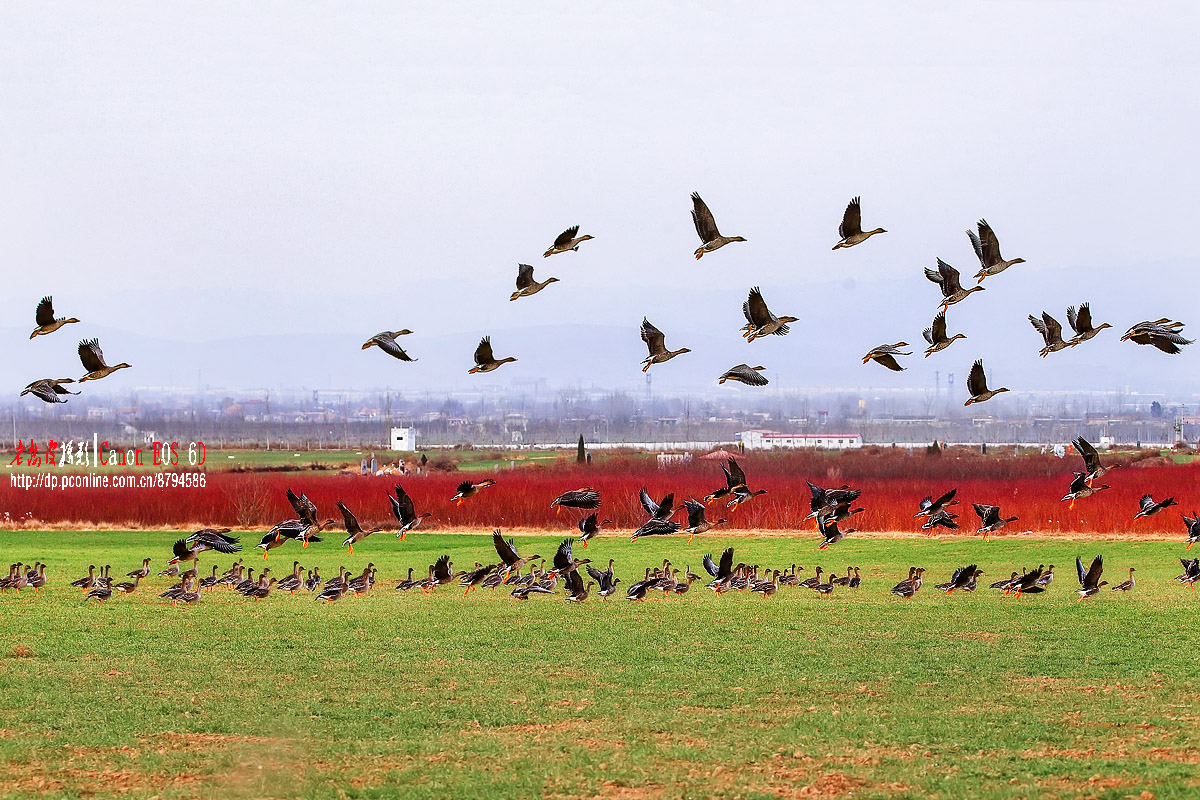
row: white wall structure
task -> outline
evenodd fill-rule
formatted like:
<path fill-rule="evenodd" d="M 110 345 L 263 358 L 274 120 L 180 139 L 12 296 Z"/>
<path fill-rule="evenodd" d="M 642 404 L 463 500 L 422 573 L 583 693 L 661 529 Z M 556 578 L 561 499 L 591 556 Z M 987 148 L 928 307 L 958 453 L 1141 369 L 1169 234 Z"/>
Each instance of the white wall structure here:
<path fill-rule="evenodd" d="M 394 451 L 415 451 L 417 447 L 417 430 L 412 427 L 391 427 L 390 449 Z"/>
<path fill-rule="evenodd" d="M 739 438 L 747 450 L 790 449 L 854 449 L 863 447 L 862 435 L 854 434 L 820 433 L 812 434 L 806 433 L 800 434 L 784 433 L 762 430 L 752 430 L 739 433 Z"/>

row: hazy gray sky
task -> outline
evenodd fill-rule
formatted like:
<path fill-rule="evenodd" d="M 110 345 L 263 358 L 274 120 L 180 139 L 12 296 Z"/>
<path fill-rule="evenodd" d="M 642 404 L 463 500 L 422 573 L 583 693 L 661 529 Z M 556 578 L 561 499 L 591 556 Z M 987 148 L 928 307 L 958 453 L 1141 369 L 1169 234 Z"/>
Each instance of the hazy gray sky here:
<path fill-rule="evenodd" d="M 136 334 L 191 341 L 288 332 L 366 337 L 382 328 L 410 327 L 422 361 L 403 374 L 376 353 L 347 352 L 350 363 L 420 382 L 424 360 L 469 363 L 469 352 L 441 352 L 421 335 L 478 333 L 586 321 L 630 331 L 613 346 L 641 358 L 635 326 L 647 314 L 681 346 L 689 331 L 729 337 L 728 351 L 709 355 L 717 363 L 774 358 L 786 381 L 809 384 L 840 316 L 852 327 L 847 352 L 860 354 L 881 341 L 918 340 L 937 303 L 937 289 L 920 275 L 939 255 L 969 275 L 977 266 L 963 231 L 984 216 L 994 225 L 1006 256 L 1028 259 L 951 313 L 952 330 L 986 318 L 989 333 L 954 345 L 958 373 L 976 356 L 1005 360 L 1007 340 L 1040 368 L 1026 314 L 1091 299 L 1097 315 L 1119 327 L 1159 315 L 1194 320 L 1198 101 L 1195 3 L 825 3 L 728 3 L 478 4 L 147 2 L 91 4 L 6 3 L 0 11 L 0 241 L 8 279 L 0 300 L 7 340 L 25 365 L 31 346 L 66 360 L 89 324 L 106 329 L 105 352 L 140 367 L 120 380 L 154 386 L 153 361 L 138 364 Z M 752 357 L 735 335 L 746 289 L 758 284 L 776 311 L 803 317 L 789 338 L 767 343 Z M 1137 371 L 1143 363 L 1194 368 L 1194 352 L 1166 362 L 1113 336 L 1061 356 Z M 688 194 L 702 193 L 724 232 L 749 239 L 696 262 Z M 53 292 L 60 312 L 86 319 L 57 342 L 26 342 L 36 299 Z M 865 225 L 890 232 L 850 251 L 831 252 L 842 208 L 861 194 Z M 518 261 L 563 280 L 536 297 L 508 303 Z M 597 237 L 578 252 L 541 259 L 552 238 L 572 223 Z M 855 372 L 883 386 L 924 379 L 933 359 L 902 375 Z M 562 369 L 519 352 L 528 375 Z M 335 367 L 316 372 L 343 383 Z"/>

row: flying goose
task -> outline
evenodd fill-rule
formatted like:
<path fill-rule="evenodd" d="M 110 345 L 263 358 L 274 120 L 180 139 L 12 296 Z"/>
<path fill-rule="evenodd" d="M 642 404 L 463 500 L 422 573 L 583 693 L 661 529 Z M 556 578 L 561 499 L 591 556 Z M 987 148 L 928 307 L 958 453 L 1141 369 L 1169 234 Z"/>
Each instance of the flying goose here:
<path fill-rule="evenodd" d="M 419 515 L 415 514 L 415 507 L 411 498 L 399 483 L 394 486 L 395 496 L 387 495 L 394 515 L 401 525 L 395 535 L 402 540 L 406 538 L 407 533 L 420 526 L 424 518 L 431 516 L 431 512 L 425 512 Z"/>
<path fill-rule="evenodd" d="M 1044 358 L 1050 353 L 1065 349 L 1074 345 L 1074 340 L 1067 342 L 1062 339 L 1062 325 L 1044 310 L 1039 318 L 1029 314 L 1028 318 L 1031 324 L 1043 338 L 1045 345 L 1039 352 L 1040 357 Z"/>
<path fill-rule="evenodd" d="M 873 360 L 892 371 L 904 371 L 904 367 L 897 362 L 895 356 L 907 356 L 913 354 L 909 352 L 902 352 L 899 348 L 909 345 L 905 342 L 898 342 L 894 344 L 883 344 L 874 348 L 863 357 L 863 365 Z"/>
<path fill-rule="evenodd" d="M 353 555 L 353 546 L 373 533 L 380 532 L 384 528 L 376 527 L 365 531 L 360 525 L 356 517 L 340 499 L 336 504 L 342 515 L 345 528 L 349 536 L 343 541 L 342 546 L 347 547 L 349 555 Z"/>
<path fill-rule="evenodd" d="M 998 274 L 1014 264 L 1025 263 L 1025 259 L 1019 258 L 1005 261 L 1001 255 L 998 239 L 990 226 L 985 220 L 981 219 L 977 222 L 978 236 L 970 230 L 966 232 L 972 244 L 974 250 L 981 263 L 981 270 L 974 275 L 980 284 L 986 277 Z"/>
<path fill-rule="evenodd" d="M 77 323 L 81 320 L 74 318 L 55 318 L 54 314 L 52 296 L 47 296 L 42 298 L 36 309 L 35 318 L 37 326 L 30 336 L 31 340 L 40 335 L 47 335 L 56 331 L 63 326 L 70 323 Z"/>
<path fill-rule="evenodd" d="M 951 305 L 956 304 L 967 298 L 972 293 L 978 291 L 985 291 L 984 287 L 978 285 L 969 289 L 963 289 L 960 282 L 960 272 L 938 257 L 937 262 L 937 270 L 925 268 L 924 273 L 929 281 L 938 284 L 943 296 L 941 307 L 943 312 Z"/>
<path fill-rule="evenodd" d="M 64 403 L 68 401 L 65 395 L 78 395 L 80 392 L 72 392 L 64 388 L 61 384 L 74 383 L 74 379 L 47 379 L 38 380 L 31 383 L 21 391 L 20 396 L 30 394 L 47 403 Z"/>
<path fill-rule="evenodd" d="M 1177 322 L 1164 318 L 1157 321 L 1144 321 L 1136 324 L 1128 329 L 1126 333 L 1121 337 L 1121 341 L 1129 340 L 1140 345 L 1150 345 L 1167 354 L 1179 354 L 1181 347 L 1191 344 L 1194 340 L 1187 340 L 1179 332 L 1184 327 L 1184 323 Z"/>
<path fill-rule="evenodd" d="M 768 379 L 759 373 L 767 368 L 763 366 L 751 367 L 743 363 L 730 368 L 718 378 L 718 384 L 723 384 L 728 380 L 739 382 L 751 386 L 764 386 L 769 383 Z"/>
<path fill-rule="evenodd" d="M 401 361 L 412 362 L 418 360 L 411 357 L 400 346 L 396 340 L 399 336 L 411 334 L 411 330 L 403 329 L 398 331 L 384 331 L 376 334 L 361 346 L 361 350 L 366 350 L 374 346 L 391 356 Z"/>
<path fill-rule="evenodd" d="M 832 249 L 848 248 L 864 242 L 873 235 L 888 232 L 880 227 L 870 231 L 864 232 L 861 226 L 861 209 L 859 197 L 854 197 L 848 205 L 844 213 L 843 219 L 839 227 L 839 234 L 840 240 Z"/>
<path fill-rule="evenodd" d="M 577 225 L 569 228 L 559 235 L 554 241 L 551 247 L 544 253 L 544 257 L 548 257 L 555 254 L 571 251 L 578 251 L 580 243 L 595 238 L 591 235 L 577 236 L 580 227 Z"/>
<path fill-rule="evenodd" d="M 510 297 L 510 301 L 514 301 L 521 297 L 530 296 L 537 293 L 550 284 L 560 280 L 555 277 L 551 277 L 541 282 L 536 281 L 533 276 L 534 266 L 527 264 L 519 264 L 516 285 L 517 290 Z"/>
<path fill-rule="evenodd" d="M 648 347 L 649 355 L 642 363 L 642 371 L 646 373 L 653 364 L 663 363 L 680 354 L 691 352 L 689 348 L 684 348 L 674 351 L 667 350 L 665 344 L 665 335 L 644 317 L 641 325 L 640 334 L 642 340 Z"/>
<path fill-rule="evenodd" d="M 494 356 L 491 343 L 490 336 L 485 336 L 481 340 L 474 354 L 474 359 L 476 366 L 468 370 L 468 374 L 486 373 L 497 369 L 506 363 L 518 361 L 515 357 L 508 357 L 497 360 Z"/>
<path fill-rule="evenodd" d="M 1076 334 L 1071 340 L 1070 344 L 1077 344 L 1089 340 L 1105 329 L 1113 327 L 1108 323 L 1103 323 L 1098 326 L 1093 326 L 1089 302 L 1082 302 L 1079 307 L 1069 306 L 1066 311 L 1068 322 Z"/>
<path fill-rule="evenodd" d="M 1098 555 L 1092 562 L 1089 569 L 1085 572 L 1081 559 L 1077 556 L 1076 563 L 1079 582 L 1081 587 L 1077 592 L 1080 600 L 1095 596 L 1103 585 L 1107 585 L 1108 581 L 1099 581 L 1103 571 L 1102 556 Z"/>
<path fill-rule="evenodd" d="M 924 356 L 927 357 L 948 347 L 956 340 L 962 338 L 967 338 L 964 334 L 958 333 L 950 337 L 947 336 L 945 311 L 943 309 L 934 319 L 931 326 L 923 330 L 923 336 L 930 346 L 925 351 Z"/>
<path fill-rule="evenodd" d="M 131 367 L 129 363 L 121 363 L 111 367 L 106 364 L 103 353 L 96 338 L 80 341 L 78 348 L 78 354 L 82 364 L 87 372 L 79 381 L 98 380 L 107 376 L 118 370 Z"/>
<path fill-rule="evenodd" d="M 698 193 L 693 192 L 691 198 L 693 203 L 692 218 L 698 235 L 703 245 L 695 250 L 694 255 L 698 261 L 705 253 L 710 253 L 732 242 L 743 242 L 747 240 L 740 236 L 729 237 L 721 235 L 711 212 Z"/>
<path fill-rule="evenodd" d="M 744 338 L 749 342 L 761 337 L 769 335 L 783 336 L 790 332 L 787 323 L 798 321 L 798 318 L 789 316 L 777 317 L 770 311 L 766 304 L 759 287 L 750 288 L 748 299 L 743 304 L 742 309 L 747 322 L 742 328 Z"/>
<path fill-rule="evenodd" d="M 967 388 L 971 396 L 963 405 L 968 406 L 974 403 L 982 403 L 1003 392 L 1010 391 L 1006 386 L 993 390 L 988 389 L 982 360 L 976 360 L 973 364 L 967 378 Z"/>
<path fill-rule="evenodd" d="M 1019 520 L 1017 516 L 1005 518 L 1001 516 L 1001 509 L 997 506 L 975 503 L 973 507 L 981 522 L 981 527 L 976 531 L 983 534 L 983 540 L 987 541 L 990 535 L 1004 527 L 1007 523 Z"/>

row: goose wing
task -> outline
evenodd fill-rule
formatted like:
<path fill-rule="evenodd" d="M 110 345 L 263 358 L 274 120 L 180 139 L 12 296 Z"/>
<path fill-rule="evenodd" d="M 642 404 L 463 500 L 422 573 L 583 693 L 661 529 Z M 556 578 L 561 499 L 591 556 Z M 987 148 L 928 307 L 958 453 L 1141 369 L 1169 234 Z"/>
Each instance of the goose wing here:
<path fill-rule="evenodd" d="M 553 558 L 554 569 L 566 571 L 573 563 L 572 548 L 572 539 L 564 539 L 559 546 Z"/>
<path fill-rule="evenodd" d="M 650 355 L 654 355 L 665 352 L 665 335 L 644 317 L 640 331 L 641 338 L 647 345 Z"/>
<path fill-rule="evenodd" d="M 1082 437 L 1077 437 L 1073 443 L 1076 449 L 1085 462 L 1085 467 L 1089 473 L 1095 472 L 1101 465 L 1099 454 L 1095 447 Z"/>
<path fill-rule="evenodd" d="M 688 528 L 694 528 L 705 522 L 705 509 L 704 505 L 692 499 L 688 499 L 683 502 L 687 510 L 688 518 Z"/>
<path fill-rule="evenodd" d="M 731 575 L 733 571 L 733 561 L 734 551 L 731 546 L 722 553 L 718 567 L 719 577 L 725 577 Z"/>
<path fill-rule="evenodd" d="M 993 524 L 999 517 L 999 508 L 995 506 L 977 503 L 972 505 L 980 519 L 982 524 L 986 526 Z"/>
<path fill-rule="evenodd" d="M 518 274 L 516 280 L 516 289 L 523 290 L 535 284 L 533 273 L 534 269 L 532 265 L 526 264 L 518 264 Z"/>
<path fill-rule="evenodd" d="M 748 298 L 743 307 L 743 311 L 746 317 L 756 328 L 765 325 L 774 319 L 766 304 L 759 287 L 754 287 L 750 290 Z"/>
<path fill-rule="evenodd" d="M 653 501 L 648 494 L 647 490 L 643 487 L 639 494 L 639 500 L 646 513 L 653 517 L 658 517 L 660 510 L 660 506 Z"/>
<path fill-rule="evenodd" d="M 712 577 L 716 578 L 720 577 L 718 566 L 713 561 L 711 554 L 705 554 L 703 557 L 702 562 L 705 569 Z"/>
<path fill-rule="evenodd" d="M 988 391 L 985 373 L 982 360 L 976 360 L 971 367 L 967 380 L 967 388 L 972 397 L 982 395 Z"/>
<path fill-rule="evenodd" d="M 388 494 L 388 498 L 391 503 L 393 514 L 402 524 L 406 524 L 415 518 L 415 509 L 413 501 L 399 483 L 394 486 L 395 498 Z"/>
<path fill-rule="evenodd" d="M 1042 319 L 1049 338 L 1047 343 L 1049 344 L 1061 341 L 1061 334 L 1062 328 L 1060 323 L 1048 313 L 1043 311 L 1042 314 Z"/>
<path fill-rule="evenodd" d="M 361 526 L 353 513 L 340 499 L 336 504 L 342 515 L 345 528 L 348 533 L 352 535 L 362 532 Z"/>
<path fill-rule="evenodd" d="M 450 565 L 450 556 L 446 554 L 437 559 L 433 567 L 433 574 L 434 578 L 440 581 L 444 581 L 449 580 L 452 576 Z"/>
<path fill-rule="evenodd" d="M 579 228 L 578 224 L 567 229 L 558 236 L 554 241 L 554 247 L 558 248 L 565 247 L 573 241 L 578 233 Z"/>
<path fill-rule="evenodd" d="M 106 365 L 103 353 L 98 343 L 98 339 L 94 338 L 93 339 L 81 341 L 78 346 L 78 354 L 82 364 L 89 373 L 105 369 Z"/>
<path fill-rule="evenodd" d="M 493 535 L 493 540 L 494 546 L 500 558 L 506 565 L 510 566 L 519 559 L 519 555 L 514 543 L 511 539 L 505 540 L 501 534 L 500 529 L 495 529 Z"/>
<path fill-rule="evenodd" d="M 477 365 L 485 365 L 494 362 L 494 356 L 490 339 L 490 336 L 484 336 L 481 340 L 474 353 L 474 360 Z"/>
<path fill-rule="evenodd" d="M 693 192 L 691 196 L 693 207 L 691 214 L 698 235 L 703 243 L 707 243 L 720 237 L 720 233 L 711 212 L 698 193 Z"/>
<path fill-rule="evenodd" d="M 984 266 L 991 266 L 1003 261 L 1000 252 L 999 242 L 992 228 L 985 220 L 981 219 L 977 224 L 980 244 L 977 251 Z"/>
<path fill-rule="evenodd" d="M 1093 588 L 1097 587 L 1103 570 L 1102 560 L 1102 556 L 1098 555 L 1092 562 L 1088 571 L 1085 576 L 1083 584 L 1085 588 Z"/>
<path fill-rule="evenodd" d="M 855 235 L 861 234 L 861 209 L 859 197 L 854 197 L 849 203 L 844 213 L 842 222 L 839 226 L 839 234 L 840 238 L 845 239 Z"/>
<path fill-rule="evenodd" d="M 381 350 L 397 359 L 410 362 L 417 360 L 410 357 L 398 343 L 394 337 L 385 332 L 371 338 Z"/>
<path fill-rule="evenodd" d="M 728 462 L 727 479 L 729 487 L 744 486 L 746 483 L 746 476 L 743 470 L 733 457 L 729 457 Z"/>
<path fill-rule="evenodd" d="M 930 335 L 926 335 L 926 339 L 931 345 L 937 342 L 944 341 L 947 337 L 947 326 L 945 313 L 941 312 L 935 317 L 929 330 Z"/>
<path fill-rule="evenodd" d="M 937 262 L 937 267 L 943 294 L 949 296 L 957 292 L 961 291 L 960 274 L 958 270 L 938 257 Z"/>
<path fill-rule="evenodd" d="M 47 296 L 42 298 L 36 308 L 35 317 L 36 324 L 40 327 L 52 324 L 55 320 L 51 296 Z"/>

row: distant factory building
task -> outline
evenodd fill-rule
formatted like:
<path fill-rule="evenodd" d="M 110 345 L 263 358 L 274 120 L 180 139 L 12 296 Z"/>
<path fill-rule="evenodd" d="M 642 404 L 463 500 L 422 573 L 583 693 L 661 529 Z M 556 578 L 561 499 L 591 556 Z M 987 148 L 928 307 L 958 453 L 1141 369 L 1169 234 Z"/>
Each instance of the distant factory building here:
<path fill-rule="evenodd" d="M 863 447 L 862 437 L 858 434 L 840 434 L 822 433 L 816 434 L 802 433 L 798 434 L 777 432 L 762 430 L 751 430 L 738 433 L 739 439 L 747 450 L 787 449 L 854 449 Z"/>

